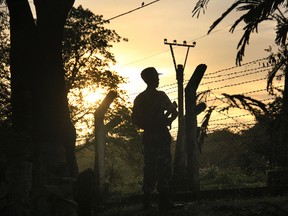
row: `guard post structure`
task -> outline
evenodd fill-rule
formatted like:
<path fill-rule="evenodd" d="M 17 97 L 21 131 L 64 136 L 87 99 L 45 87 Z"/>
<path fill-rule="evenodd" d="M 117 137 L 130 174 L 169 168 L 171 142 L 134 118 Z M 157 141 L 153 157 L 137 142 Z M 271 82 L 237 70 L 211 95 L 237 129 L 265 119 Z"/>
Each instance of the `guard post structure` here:
<path fill-rule="evenodd" d="M 177 43 L 177 40 L 173 40 L 173 42 L 168 42 L 167 39 L 164 39 L 164 44 L 169 45 L 176 74 L 176 78 L 178 87 L 178 128 L 176 144 L 175 153 L 173 173 L 173 186 L 176 191 L 182 190 L 185 188 L 185 184 L 183 184 L 186 174 L 186 145 L 184 137 L 185 135 L 185 128 L 184 115 L 183 88 L 184 72 L 189 52 L 190 48 L 196 46 L 196 42 L 192 42 L 190 45 L 187 41 L 183 41 L 183 43 Z M 179 64 L 177 66 L 173 50 L 173 46 L 180 46 L 187 48 L 184 64 L 185 65 Z"/>

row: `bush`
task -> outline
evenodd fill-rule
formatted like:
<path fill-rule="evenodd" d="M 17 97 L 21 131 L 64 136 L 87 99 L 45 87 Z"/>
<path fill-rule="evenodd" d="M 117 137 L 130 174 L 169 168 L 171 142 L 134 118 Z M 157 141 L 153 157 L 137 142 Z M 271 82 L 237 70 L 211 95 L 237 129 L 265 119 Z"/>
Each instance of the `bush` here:
<path fill-rule="evenodd" d="M 249 175 L 239 168 L 234 168 L 220 169 L 219 167 L 211 166 L 210 167 L 203 169 L 200 170 L 200 184 L 201 190 L 218 189 L 228 189 L 232 188 L 251 187 L 257 187 L 264 186 L 266 181 L 266 177 L 265 173 L 254 173 L 253 175 Z"/>

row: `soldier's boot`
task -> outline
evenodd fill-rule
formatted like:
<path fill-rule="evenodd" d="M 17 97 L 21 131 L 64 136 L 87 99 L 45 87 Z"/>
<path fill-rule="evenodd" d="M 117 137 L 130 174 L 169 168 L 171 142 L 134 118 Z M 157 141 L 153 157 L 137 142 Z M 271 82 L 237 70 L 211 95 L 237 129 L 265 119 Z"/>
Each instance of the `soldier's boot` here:
<path fill-rule="evenodd" d="M 167 193 L 160 193 L 159 196 L 159 200 L 158 205 L 160 210 L 167 210 L 176 209 L 180 209 L 184 208 L 184 205 L 182 204 L 172 202 L 169 198 Z"/>
<path fill-rule="evenodd" d="M 147 192 L 145 192 L 143 196 L 143 209 L 145 210 L 149 209 L 153 207 L 151 197 L 151 193 Z"/>

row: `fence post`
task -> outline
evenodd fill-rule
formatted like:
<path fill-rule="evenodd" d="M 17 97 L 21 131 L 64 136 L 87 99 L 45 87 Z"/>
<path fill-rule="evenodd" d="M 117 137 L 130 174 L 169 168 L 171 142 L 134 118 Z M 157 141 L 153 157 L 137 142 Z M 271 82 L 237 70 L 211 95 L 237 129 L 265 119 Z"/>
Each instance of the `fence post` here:
<path fill-rule="evenodd" d="M 105 153 L 104 154 L 106 136 L 104 122 L 104 117 L 110 105 L 117 96 L 117 93 L 113 91 L 110 91 L 96 110 L 94 114 L 94 124 L 95 146 L 95 156 L 94 167 L 95 175 L 96 197 L 98 197 L 101 199 L 102 196 L 104 191 L 105 175 L 105 169 L 104 165 Z"/>
<path fill-rule="evenodd" d="M 187 172 L 188 188 L 193 191 L 200 191 L 199 174 L 199 155 L 197 139 L 197 124 L 196 101 L 196 91 L 203 76 L 206 70 L 207 66 L 203 64 L 198 65 L 188 83 L 185 89 L 185 104 L 186 116 L 185 120 L 186 132 L 186 136 L 187 158 Z"/>

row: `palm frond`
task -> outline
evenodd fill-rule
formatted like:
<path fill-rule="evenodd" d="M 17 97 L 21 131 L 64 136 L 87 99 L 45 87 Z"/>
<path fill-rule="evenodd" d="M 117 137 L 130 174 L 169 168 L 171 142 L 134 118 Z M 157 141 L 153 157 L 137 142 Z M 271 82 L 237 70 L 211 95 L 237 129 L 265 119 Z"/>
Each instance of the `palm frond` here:
<path fill-rule="evenodd" d="M 216 106 L 211 106 L 206 112 L 206 113 L 202 120 L 201 128 L 206 128 L 208 127 L 210 118 L 213 111 L 215 110 Z"/>
<path fill-rule="evenodd" d="M 235 3 L 231 5 L 231 7 L 227 9 L 228 10 L 224 12 L 221 16 L 221 17 L 216 20 L 210 27 L 208 31 L 208 34 L 222 21 L 225 17 L 242 3 L 242 1 L 236 1 Z"/>
<path fill-rule="evenodd" d="M 207 3 L 208 4 L 210 0 L 198 0 L 198 1 L 195 6 L 192 12 L 192 17 L 194 17 L 197 13 L 197 19 L 200 16 L 201 10 L 203 13 L 204 14 L 207 7 Z"/>
<path fill-rule="evenodd" d="M 221 94 L 227 99 L 228 99 L 229 108 L 238 108 L 247 110 L 252 114 L 255 116 L 257 116 L 261 111 L 265 113 L 268 113 L 268 111 L 265 104 L 260 101 L 257 100 L 250 97 L 239 94 L 231 95 L 227 94 L 223 93 L 225 94 Z"/>
<path fill-rule="evenodd" d="M 285 46 L 287 38 L 288 28 L 288 20 L 284 17 L 280 15 L 277 14 L 273 17 L 275 18 L 277 22 L 276 29 L 276 35 L 275 42 L 276 44 L 281 46 Z"/>
<path fill-rule="evenodd" d="M 198 137 L 198 142 L 200 154 L 202 151 L 202 147 L 204 143 L 204 140 L 207 135 L 207 133 L 209 122 L 211 116 L 213 111 L 214 111 L 216 107 L 214 106 L 211 107 L 210 106 L 208 110 L 207 110 L 205 115 L 202 121 L 201 127 L 199 128 Z"/>
<path fill-rule="evenodd" d="M 238 43 L 237 48 L 238 50 L 236 58 L 236 64 L 239 65 L 240 65 L 243 59 L 245 52 L 246 44 L 248 46 L 251 33 L 255 30 L 255 27 L 257 30 L 257 27 L 248 25 L 243 29 L 245 30 L 239 42 Z"/>
<path fill-rule="evenodd" d="M 275 5 L 276 4 L 270 3 L 274 1 L 253 0 L 255 1 L 250 1 L 242 2 L 243 5 L 238 7 L 237 10 L 240 11 L 248 11 L 237 20 L 235 22 L 231 28 L 230 30 L 232 33 L 241 21 L 245 21 L 246 25 L 243 29 L 244 31 L 243 35 L 238 44 L 237 47 L 238 50 L 236 58 L 236 64 L 240 65 L 243 59 L 245 51 L 246 46 L 247 44 L 248 46 L 251 33 L 256 32 L 257 34 L 258 30 L 258 25 L 262 22 L 266 20 L 271 19 L 270 16 L 276 9 Z"/>
<path fill-rule="evenodd" d="M 276 17 L 271 16 L 277 11 L 275 10 L 279 10 L 279 7 L 287 1 L 281 0 L 274 1 L 268 0 L 238 0 L 227 9 L 227 11 L 223 13 L 221 17 L 214 22 L 209 29 L 208 34 L 230 13 L 234 10 L 244 12 L 246 12 L 236 20 L 232 26 L 229 31 L 233 33 L 237 26 L 243 21 L 247 25 L 243 28 L 244 32 L 237 46 L 238 51 L 236 58 L 236 64 L 240 65 L 243 59 L 245 50 L 247 44 L 248 46 L 251 33 L 258 32 L 258 25 L 265 20 L 269 20 Z M 275 39 L 280 43 L 284 43 L 286 41 L 286 37 L 288 29 L 288 27 L 284 25 L 285 21 L 284 23 L 282 19 L 282 25 L 277 26 L 279 27 L 278 37 Z"/>

